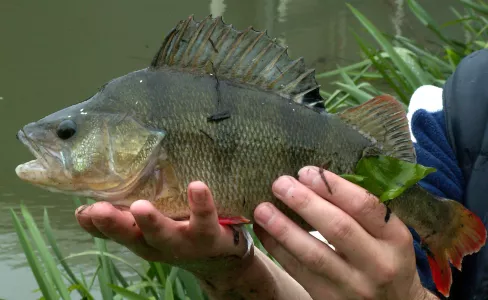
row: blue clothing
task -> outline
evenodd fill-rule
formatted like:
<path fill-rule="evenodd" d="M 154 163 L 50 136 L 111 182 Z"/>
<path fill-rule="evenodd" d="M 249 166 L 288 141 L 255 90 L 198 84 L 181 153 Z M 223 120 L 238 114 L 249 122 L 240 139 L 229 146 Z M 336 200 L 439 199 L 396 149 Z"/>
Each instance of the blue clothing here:
<path fill-rule="evenodd" d="M 443 111 L 432 113 L 422 110 L 418 110 L 413 114 L 411 122 L 412 131 L 417 141 L 414 145 L 417 156 L 417 162 L 422 165 L 432 167 L 437 169 L 437 171 L 426 176 L 419 184 L 424 188 L 430 192 L 441 197 L 447 198 L 461 202 L 463 198 L 463 192 L 465 187 L 465 183 L 462 172 L 458 165 L 455 155 L 450 145 L 447 137 Z M 425 252 L 421 249 L 419 236 L 415 233 L 413 229 L 410 229 L 414 238 L 414 245 L 416 256 L 418 273 L 423 284 L 423 286 L 436 293 L 435 285 L 432 279 L 430 269 Z M 456 270 L 452 268 L 454 277 Z"/>

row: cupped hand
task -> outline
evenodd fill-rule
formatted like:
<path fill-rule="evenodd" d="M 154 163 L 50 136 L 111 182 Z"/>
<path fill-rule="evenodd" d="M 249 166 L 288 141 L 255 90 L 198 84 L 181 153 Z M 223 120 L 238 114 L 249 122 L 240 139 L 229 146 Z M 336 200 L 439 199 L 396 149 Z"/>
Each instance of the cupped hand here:
<path fill-rule="evenodd" d="M 410 231 L 393 212 L 386 223 L 387 208 L 376 197 L 360 187 L 330 172 L 314 167 L 305 167 L 299 171 L 299 180 L 286 176 L 279 177 L 274 183 L 272 189 L 275 196 L 296 212 L 322 235 L 335 249 L 320 241 L 299 227 L 269 203 L 262 203 L 255 209 L 255 217 L 259 226 L 255 226 L 256 233 L 267 250 L 271 253 L 290 275 L 296 279 L 309 293 L 315 299 L 436 299 L 433 295 L 422 287 L 416 268 L 415 254 Z M 325 183 L 324 175 L 330 190 Z"/>
<path fill-rule="evenodd" d="M 97 202 L 91 205 L 78 208 L 75 214 L 78 221 L 82 228 L 95 237 L 110 239 L 125 246 L 137 255 L 149 261 L 158 261 L 180 266 L 195 273 L 200 273 L 206 276 L 212 272 L 221 271 L 224 266 L 231 267 L 232 260 L 239 261 L 249 255 L 252 249 L 248 236 L 238 229 L 239 243 L 235 244 L 234 237 L 235 232 L 229 227 L 220 225 L 211 193 L 207 186 L 201 182 L 191 182 L 188 187 L 188 196 L 191 215 L 188 221 L 175 221 L 166 217 L 153 206 L 149 201 L 143 200 L 136 201 L 129 207 L 115 207 L 107 202 Z"/>

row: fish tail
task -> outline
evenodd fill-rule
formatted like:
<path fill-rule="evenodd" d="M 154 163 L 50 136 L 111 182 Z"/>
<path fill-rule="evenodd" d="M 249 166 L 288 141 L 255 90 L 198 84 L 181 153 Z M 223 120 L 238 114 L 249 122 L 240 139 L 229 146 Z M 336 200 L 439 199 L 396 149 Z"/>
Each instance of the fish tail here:
<path fill-rule="evenodd" d="M 434 282 L 438 291 L 448 298 L 449 292 L 452 282 L 452 274 L 449 262 L 459 270 L 461 271 L 461 266 L 463 257 L 469 254 L 478 252 L 485 243 L 487 235 L 486 229 L 481 219 L 476 215 L 467 209 L 461 204 L 455 201 L 447 199 L 440 199 L 439 204 L 445 205 L 448 210 L 451 217 L 448 221 L 449 225 L 443 231 L 433 235 L 421 236 L 422 240 L 422 245 L 427 254 L 429 264 Z"/>

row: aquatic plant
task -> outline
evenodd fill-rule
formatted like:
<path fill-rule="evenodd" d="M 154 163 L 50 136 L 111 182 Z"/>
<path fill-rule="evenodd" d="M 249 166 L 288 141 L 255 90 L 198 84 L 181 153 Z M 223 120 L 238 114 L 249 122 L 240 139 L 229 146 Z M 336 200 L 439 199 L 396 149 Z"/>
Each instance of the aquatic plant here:
<path fill-rule="evenodd" d="M 177 299 L 182 300 L 190 299 L 203 300 L 207 299 L 193 275 L 185 270 L 162 263 L 152 262 L 145 262 L 142 272 L 139 266 L 135 266 L 120 257 L 108 252 L 107 247 L 107 241 L 97 238 L 93 238 L 94 250 L 77 253 L 68 256 L 64 256 L 58 245 L 55 235 L 51 227 L 47 209 L 44 210 L 42 233 L 26 206 L 21 205 L 20 211 L 23 221 L 13 209 L 11 212 L 17 234 L 28 263 L 37 282 L 42 295 L 41 299 L 61 299 L 66 300 L 73 299 L 73 294 L 77 293 L 80 299 L 100 299 L 100 294 L 103 299 L 133 299 L 138 300 L 142 299 L 167 300 Z M 70 260 L 81 256 L 92 256 L 96 258 L 95 271 L 91 278 L 87 278 L 83 272 L 75 272 L 70 265 Z M 138 279 L 132 282 L 124 278 L 118 266 L 123 265 L 134 271 Z M 94 289 L 95 281 L 98 281 L 98 290 Z"/>
<path fill-rule="evenodd" d="M 411 95 L 418 87 L 428 84 L 441 87 L 447 78 L 455 69 L 462 58 L 473 52 L 487 47 L 488 30 L 488 5 L 487 1 L 459 0 L 463 5 L 463 13 L 451 7 L 453 14 L 453 20 L 444 24 L 437 24 L 432 16 L 415 0 L 406 0 L 410 10 L 423 25 L 431 31 L 438 40 L 435 45 L 423 46 L 413 39 L 403 36 L 390 36 L 382 32 L 364 15 L 352 6 L 348 5 L 353 14 L 362 25 L 362 29 L 372 36 L 378 45 L 372 45 L 354 31 L 353 34 L 361 50 L 364 60 L 326 72 L 317 74 L 317 79 L 337 80 L 332 83 L 338 87 L 333 91 L 321 91 L 327 109 L 332 113 L 342 108 L 362 103 L 379 94 L 389 93 L 393 95 L 404 104 L 408 105 Z M 443 33 L 448 26 L 463 30 L 465 41 L 460 41 L 452 38 Z"/>

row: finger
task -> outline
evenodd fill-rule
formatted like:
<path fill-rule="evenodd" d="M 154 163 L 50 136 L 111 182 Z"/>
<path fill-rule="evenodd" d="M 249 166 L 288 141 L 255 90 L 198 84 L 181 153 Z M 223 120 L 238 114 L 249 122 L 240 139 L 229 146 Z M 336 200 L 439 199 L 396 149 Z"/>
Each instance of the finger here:
<path fill-rule="evenodd" d="M 337 284 L 332 282 L 327 279 L 312 272 L 306 267 L 295 257 L 282 246 L 260 226 L 254 226 L 253 228 L 257 236 L 267 251 L 277 260 L 287 273 L 291 275 L 301 286 L 303 286 L 313 299 L 339 299 L 337 291 L 338 287 Z"/>
<path fill-rule="evenodd" d="M 379 242 L 375 239 L 358 224 L 353 218 L 336 206 L 325 200 L 309 189 L 292 177 L 288 176 L 282 176 L 275 181 L 272 188 L 275 195 L 289 207 L 303 217 L 303 219 L 320 233 L 339 251 L 345 255 L 354 265 L 363 265 L 365 261 L 378 255 L 380 251 L 379 246 Z"/>
<path fill-rule="evenodd" d="M 320 275 L 325 276 L 335 283 L 346 283 L 352 271 L 351 266 L 346 263 L 329 247 L 299 227 L 271 204 L 269 203 L 261 203 L 255 210 L 255 219 L 259 226 L 260 226 L 285 249 L 299 261 L 301 265 Z"/>
<path fill-rule="evenodd" d="M 116 208 L 108 202 L 98 202 L 86 209 L 80 214 L 85 217 L 91 219 L 93 226 L 103 235 L 126 247 L 135 253 L 147 259 L 151 259 L 156 253 L 155 249 L 146 244 L 142 238 L 142 234 L 133 217 L 129 211 L 122 211 Z"/>
<path fill-rule="evenodd" d="M 163 250 L 167 251 L 171 248 L 170 246 L 179 242 L 175 241 L 182 236 L 176 233 L 181 233 L 182 227 L 188 224 L 184 222 L 179 223 L 165 216 L 160 212 L 147 200 L 138 200 L 133 203 L 130 208 L 130 211 L 134 217 L 135 221 L 141 230 L 146 242 L 153 247 L 163 252 Z"/>
<path fill-rule="evenodd" d="M 197 181 L 189 184 L 188 189 L 188 195 L 191 213 L 190 217 L 189 232 L 195 237 L 199 239 L 209 239 L 217 237 L 220 233 L 221 227 L 218 222 L 218 217 L 211 192 L 203 182 Z"/>
<path fill-rule="evenodd" d="M 384 221 L 387 214 L 387 209 L 385 205 L 379 202 L 378 198 L 362 188 L 333 173 L 312 166 L 308 166 L 301 169 L 298 173 L 299 177 L 299 181 L 311 189 L 320 196 L 324 198 L 354 218 L 368 233 L 377 238 L 381 238 L 385 239 L 396 238 L 399 227 L 403 225 L 400 219 L 395 215 L 391 213 L 387 222 Z M 332 193 L 329 192 L 329 189 L 325 183 L 323 177 L 325 178 Z"/>
<path fill-rule="evenodd" d="M 97 227 L 93 224 L 92 219 L 90 215 L 86 213 L 86 210 L 90 211 L 89 210 L 93 207 L 90 205 L 83 205 L 79 207 L 78 207 L 75 212 L 75 216 L 79 225 L 86 231 L 91 235 L 98 238 L 107 239 L 107 237 L 100 232 Z"/>
<path fill-rule="evenodd" d="M 189 228 L 188 233 L 196 240 L 200 241 L 201 245 L 206 245 L 210 246 L 217 242 L 223 252 L 235 253 L 236 252 L 244 254 L 248 251 L 248 247 L 250 242 L 248 234 L 245 234 L 243 228 L 226 226 L 221 226 L 219 223 L 218 215 L 210 189 L 201 181 L 196 181 L 189 184 L 188 189 L 188 194 L 191 212 Z"/>

